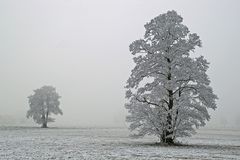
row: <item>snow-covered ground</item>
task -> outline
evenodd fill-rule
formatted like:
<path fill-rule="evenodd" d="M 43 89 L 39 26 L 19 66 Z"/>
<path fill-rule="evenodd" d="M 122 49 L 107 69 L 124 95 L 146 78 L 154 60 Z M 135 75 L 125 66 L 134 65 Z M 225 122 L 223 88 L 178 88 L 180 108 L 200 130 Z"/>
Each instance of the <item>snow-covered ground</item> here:
<path fill-rule="evenodd" d="M 132 139 L 128 137 L 129 133 L 127 129 L 119 128 L 50 128 L 46 129 L 26 127 L 0 127 L 0 160 L 14 160 L 37 159 L 35 160 L 44 159 L 59 159 L 66 160 L 64 159 L 94 160 L 115 159 L 113 160 L 132 159 L 142 160 L 151 159 L 165 159 L 169 160 L 182 159 L 202 159 L 206 160 L 213 159 L 217 160 L 240 159 L 240 131 L 207 130 L 202 130 L 198 131 L 198 134 L 191 138 L 185 139 L 181 139 L 181 141 L 189 145 L 181 146 L 158 146 L 153 143 L 157 140 L 152 137 L 149 137 L 141 139 Z"/>

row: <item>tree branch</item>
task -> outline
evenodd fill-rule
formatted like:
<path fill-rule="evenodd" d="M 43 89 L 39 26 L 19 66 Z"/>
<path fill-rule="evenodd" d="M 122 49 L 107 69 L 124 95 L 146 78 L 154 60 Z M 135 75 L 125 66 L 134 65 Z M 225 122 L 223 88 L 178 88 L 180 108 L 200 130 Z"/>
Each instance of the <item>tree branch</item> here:
<path fill-rule="evenodd" d="M 142 103 L 146 103 L 150 105 L 153 105 L 158 107 L 163 108 L 167 111 L 168 110 L 164 107 L 158 104 L 151 102 L 146 99 L 146 97 L 143 97 L 143 100 L 140 100 L 137 96 L 136 99 L 137 101 Z M 160 102 L 164 103 L 162 102 L 164 102 L 168 104 L 169 103 L 165 100 L 163 98 Z"/>
<path fill-rule="evenodd" d="M 195 87 L 184 85 L 186 86 L 180 87 L 173 92 L 173 94 L 177 93 L 179 91 L 183 92 L 184 89 L 190 89 L 191 91 L 191 89 L 195 91 L 195 92 L 199 92 L 198 91 Z"/>
<path fill-rule="evenodd" d="M 141 46 L 140 50 L 141 50 L 148 54 L 153 54 L 155 53 L 151 52 L 146 48 L 142 46 Z M 141 53 L 141 52 L 142 51 L 138 52 Z"/>

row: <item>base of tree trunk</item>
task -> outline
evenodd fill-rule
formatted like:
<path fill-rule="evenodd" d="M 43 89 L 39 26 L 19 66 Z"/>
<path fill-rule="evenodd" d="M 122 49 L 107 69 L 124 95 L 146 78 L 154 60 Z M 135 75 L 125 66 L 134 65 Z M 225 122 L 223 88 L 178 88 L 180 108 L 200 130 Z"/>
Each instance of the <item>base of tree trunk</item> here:
<path fill-rule="evenodd" d="M 186 146 L 186 144 L 183 144 L 179 142 L 175 142 L 174 140 L 174 143 L 158 142 L 156 142 L 155 145 L 160 146 Z"/>
<path fill-rule="evenodd" d="M 161 136 L 161 139 L 160 143 L 170 145 L 174 145 L 175 143 L 173 138 L 171 137 L 166 138 L 164 135 L 162 138 Z"/>
<path fill-rule="evenodd" d="M 166 129 L 164 132 L 160 137 L 160 139 L 161 143 L 170 145 L 174 145 L 175 144 L 174 139 L 172 136 L 169 136 L 173 134 L 173 132 L 168 132 Z"/>
<path fill-rule="evenodd" d="M 46 123 L 45 123 L 43 124 L 42 124 L 41 128 L 48 128 Z"/>
<path fill-rule="evenodd" d="M 165 143 L 170 144 L 168 145 L 173 145 L 174 144 L 174 140 L 171 138 L 166 138 Z"/>

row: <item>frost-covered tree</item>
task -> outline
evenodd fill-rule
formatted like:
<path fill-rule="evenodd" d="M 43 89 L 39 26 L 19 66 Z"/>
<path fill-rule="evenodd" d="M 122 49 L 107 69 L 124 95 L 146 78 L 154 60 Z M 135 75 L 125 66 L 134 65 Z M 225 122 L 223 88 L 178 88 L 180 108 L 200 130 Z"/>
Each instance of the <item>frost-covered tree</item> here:
<path fill-rule="evenodd" d="M 174 11 L 169 11 L 165 14 L 161 14 L 145 25 L 145 33 L 144 38 L 134 41 L 130 46 L 130 51 L 134 56 L 133 60 L 136 65 L 132 71 L 130 77 L 127 82 L 126 89 L 126 97 L 128 101 L 125 105 L 129 113 L 125 120 L 131 125 L 129 127 L 131 131 L 136 131 L 132 135 L 136 137 L 141 137 L 145 135 L 155 135 L 159 137 L 160 141 L 164 143 L 173 144 L 177 137 L 189 136 L 195 133 L 195 128 L 205 125 L 206 120 L 211 119 L 207 108 L 215 109 L 217 96 L 213 93 L 208 75 L 206 73 L 209 64 L 203 56 L 194 55 L 194 51 L 196 47 L 201 47 L 201 41 L 196 33 L 191 34 L 187 27 L 182 24 L 183 18 Z"/>
<path fill-rule="evenodd" d="M 29 104 L 30 108 L 27 113 L 27 118 L 32 117 L 35 122 L 42 125 L 42 128 L 47 128 L 47 123 L 50 122 L 54 122 L 54 119 L 49 116 L 52 114 L 56 114 L 54 115 L 60 114 L 62 115 L 63 114 L 60 108 L 59 107 L 60 103 L 59 98 L 60 100 L 60 97 L 56 91 L 56 90 L 54 87 L 50 86 L 43 86 L 42 88 L 34 90 L 34 94 L 29 96 L 28 98 L 29 100 Z"/>

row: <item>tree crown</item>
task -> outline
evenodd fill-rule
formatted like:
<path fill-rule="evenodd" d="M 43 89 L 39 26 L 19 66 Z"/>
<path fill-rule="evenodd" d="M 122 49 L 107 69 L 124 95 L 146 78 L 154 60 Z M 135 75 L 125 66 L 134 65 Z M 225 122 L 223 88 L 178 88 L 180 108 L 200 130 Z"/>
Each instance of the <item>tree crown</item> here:
<path fill-rule="evenodd" d="M 165 130 L 174 132 L 170 135 L 173 137 L 190 135 L 195 132 L 193 126 L 197 127 L 205 125 L 205 121 L 210 119 L 207 108 L 215 109 L 217 96 L 213 93 L 208 75 L 206 73 L 209 64 L 203 56 L 192 55 L 196 47 L 201 47 L 201 42 L 199 36 L 195 33 L 191 33 L 186 26 L 182 24 L 183 18 L 174 11 L 169 11 L 158 16 L 145 25 L 145 33 L 144 38 L 134 41 L 130 46 L 130 52 L 134 55 L 133 59 L 136 65 L 133 69 L 130 77 L 127 82 L 126 89 L 127 87 L 126 96 L 130 101 L 125 105 L 131 115 L 127 115 L 127 121 L 131 123 L 129 128 L 132 130 L 138 129 L 139 135 L 152 134 L 163 136 Z"/>
<path fill-rule="evenodd" d="M 50 117 L 47 116 L 50 116 L 52 114 L 63 114 L 61 109 L 59 107 L 60 103 L 59 99 L 61 98 L 56 91 L 56 90 L 54 87 L 50 86 L 44 86 L 39 89 L 34 90 L 34 94 L 29 96 L 28 99 L 29 104 L 30 108 L 27 113 L 27 118 L 32 117 L 33 117 L 34 121 L 37 123 L 41 124 L 45 122 L 54 122 L 54 119 Z"/>

